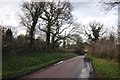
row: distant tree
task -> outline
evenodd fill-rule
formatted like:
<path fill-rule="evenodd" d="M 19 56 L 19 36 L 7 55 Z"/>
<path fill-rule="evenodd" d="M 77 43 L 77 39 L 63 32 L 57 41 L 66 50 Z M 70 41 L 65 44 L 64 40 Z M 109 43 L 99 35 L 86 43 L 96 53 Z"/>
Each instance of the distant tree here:
<path fill-rule="evenodd" d="M 2 40 L 3 42 L 5 38 L 5 34 L 6 28 L 4 28 L 4 27 L 0 25 L 2 29 Z"/>
<path fill-rule="evenodd" d="M 6 41 L 10 42 L 11 41 L 12 41 L 13 34 L 11 29 L 8 28 L 5 33 L 5 37 Z"/>
<path fill-rule="evenodd" d="M 103 24 L 100 23 L 95 21 L 94 22 L 90 22 L 88 27 L 91 29 L 87 31 L 87 30 L 85 30 L 85 34 L 87 34 L 88 38 L 90 40 L 90 42 L 93 42 L 93 43 L 96 42 L 99 39 L 100 36 L 102 36 L 106 31 L 102 32 L 103 31 Z M 88 32 L 88 31 L 90 31 Z M 101 32 L 102 32 L 102 33 Z"/>
<path fill-rule="evenodd" d="M 3 29 L 2 33 L 3 31 L 3 37 L 2 41 L 3 39 L 2 44 L 2 49 L 3 55 L 8 54 L 12 49 L 13 40 L 12 42 L 13 38 L 13 34 L 12 30 L 8 28 L 5 32 Z"/>

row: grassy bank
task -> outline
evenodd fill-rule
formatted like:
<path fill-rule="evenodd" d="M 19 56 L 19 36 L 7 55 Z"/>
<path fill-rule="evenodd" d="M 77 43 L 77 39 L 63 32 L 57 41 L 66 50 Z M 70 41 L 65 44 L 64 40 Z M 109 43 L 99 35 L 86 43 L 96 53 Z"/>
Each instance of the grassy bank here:
<path fill-rule="evenodd" d="M 73 53 L 54 53 L 52 54 L 39 54 L 29 55 L 25 55 L 17 56 L 17 55 L 13 57 L 8 57 L 4 59 L 3 60 L 3 65 L 2 63 L 3 70 L 2 77 L 5 78 L 10 78 L 25 74 L 26 73 L 42 68 L 47 66 L 60 60 L 68 58 L 75 56 L 77 55 Z"/>
<path fill-rule="evenodd" d="M 118 69 L 119 67 L 117 62 L 115 61 L 102 59 L 91 56 L 89 56 L 92 60 L 93 65 L 95 70 L 101 79 L 102 78 L 118 78 L 118 71 L 119 73 Z"/>

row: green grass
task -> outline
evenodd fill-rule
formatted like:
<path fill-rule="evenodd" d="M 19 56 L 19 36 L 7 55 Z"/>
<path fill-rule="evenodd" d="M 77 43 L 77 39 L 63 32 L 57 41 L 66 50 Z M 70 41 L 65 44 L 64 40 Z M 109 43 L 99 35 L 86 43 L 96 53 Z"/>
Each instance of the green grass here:
<path fill-rule="evenodd" d="M 26 73 L 39 69 L 40 69 L 49 65 L 63 59 L 69 58 L 77 55 L 73 53 L 54 53 L 52 54 L 42 54 L 28 55 L 16 56 L 12 57 L 8 57 L 2 60 L 3 61 L 2 68 L 3 72 L 2 73 L 2 77 L 5 78 L 10 78 L 25 74 Z"/>
<path fill-rule="evenodd" d="M 112 60 L 107 60 L 94 57 L 93 56 L 89 56 L 92 60 L 93 65 L 95 70 L 101 79 L 102 78 L 118 78 L 118 71 L 119 73 L 118 68 L 119 67 L 117 62 Z"/>

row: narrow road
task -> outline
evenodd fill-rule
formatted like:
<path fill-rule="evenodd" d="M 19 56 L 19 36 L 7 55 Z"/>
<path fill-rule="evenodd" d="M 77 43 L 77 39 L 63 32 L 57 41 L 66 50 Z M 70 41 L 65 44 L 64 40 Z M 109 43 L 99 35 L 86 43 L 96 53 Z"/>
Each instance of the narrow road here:
<path fill-rule="evenodd" d="M 89 78 L 89 74 L 90 70 L 87 66 L 86 62 L 85 64 L 83 57 L 85 56 L 78 56 L 64 61 L 60 61 L 60 62 L 55 64 L 55 65 L 50 67 L 46 69 L 41 71 L 41 70 L 38 71 L 30 74 L 28 75 L 23 76 L 22 78 Z"/>

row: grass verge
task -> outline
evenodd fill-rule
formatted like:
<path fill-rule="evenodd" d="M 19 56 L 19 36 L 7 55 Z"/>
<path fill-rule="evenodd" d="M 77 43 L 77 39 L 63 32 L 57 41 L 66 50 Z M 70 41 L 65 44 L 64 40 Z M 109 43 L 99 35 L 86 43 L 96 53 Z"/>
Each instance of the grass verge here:
<path fill-rule="evenodd" d="M 3 69 L 2 74 L 2 78 L 6 79 L 7 78 L 12 78 L 28 73 L 32 71 L 46 67 L 49 65 L 61 60 L 69 58 L 76 56 L 76 54 L 72 53 L 54 53 L 50 54 L 43 54 L 27 55 L 17 56 L 4 58 L 2 61 L 3 61 L 2 66 L 2 71 Z"/>
<path fill-rule="evenodd" d="M 116 78 L 120 77 L 118 76 L 119 70 L 118 69 L 119 67 L 117 62 L 116 61 L 103 59 L 98 58 L 91 56 L 87 56 L 90 57 L 92 60 L 93 66 L 96 72 L 99 76 L 99 78 Z"/>

